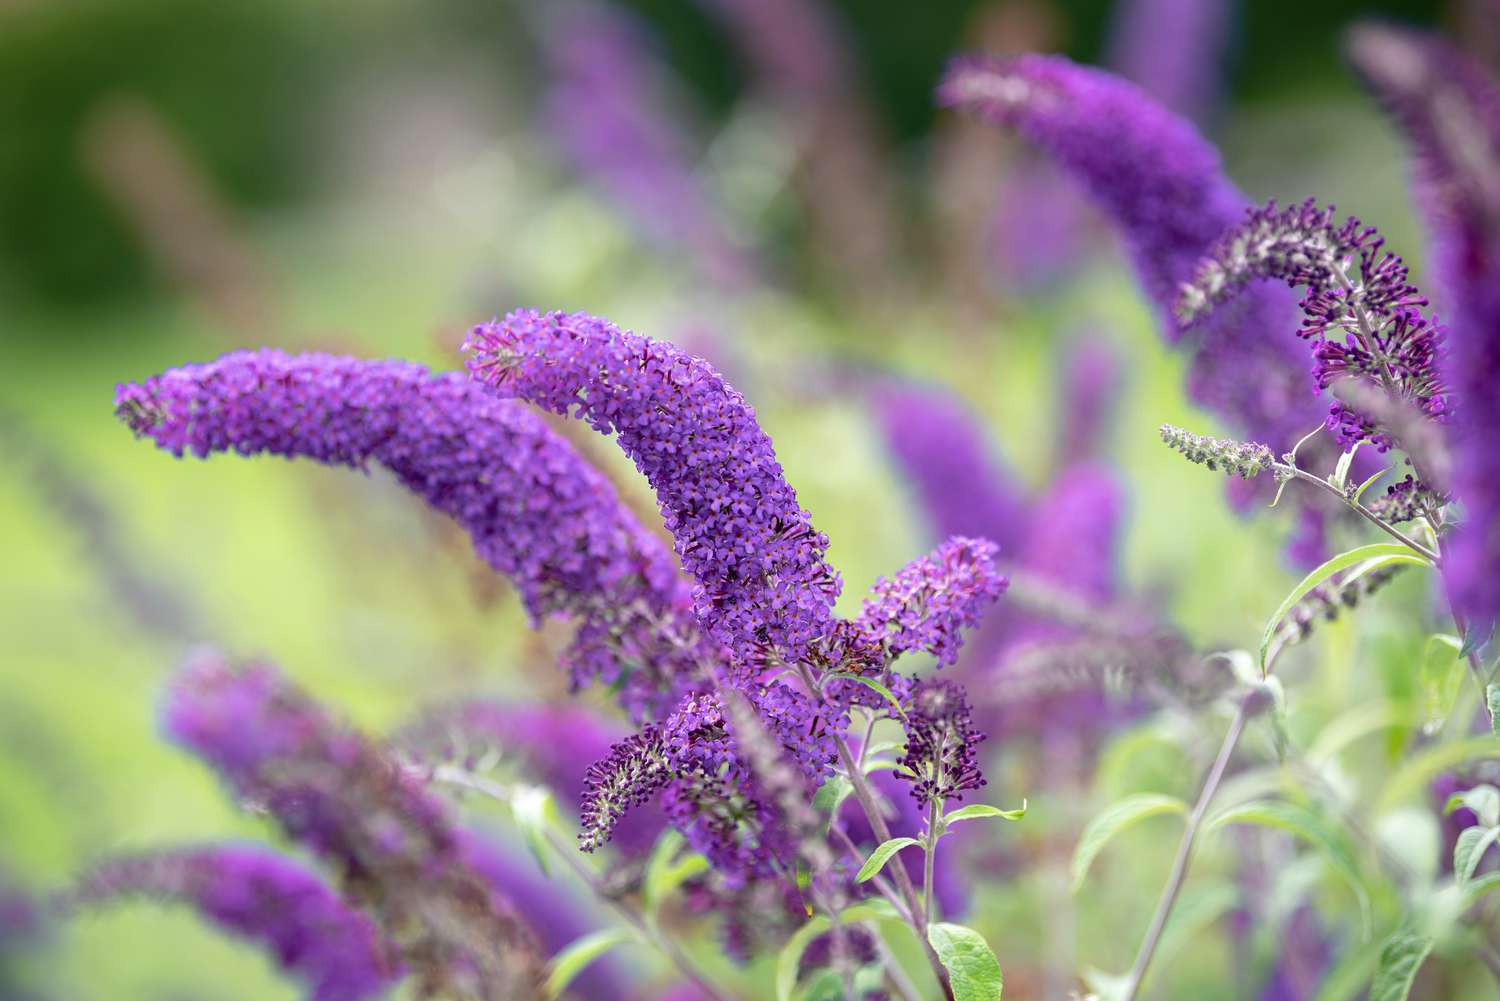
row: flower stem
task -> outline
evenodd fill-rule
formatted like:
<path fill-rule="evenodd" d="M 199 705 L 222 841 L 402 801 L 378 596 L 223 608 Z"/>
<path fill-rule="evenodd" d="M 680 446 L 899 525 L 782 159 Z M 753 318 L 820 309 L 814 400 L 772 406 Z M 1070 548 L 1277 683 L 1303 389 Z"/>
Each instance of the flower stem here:
<path fill-rule="evenodd" d="M 933 916 L 934 880 L 934 869 L 938 835 L 937 835 L 941 803 L 935 799 L 930 803 L 924 840 L 923 901 L 924 905 L 923 918 L 924 927 L 931 924 Z"/>
<path fill-rule="evenodd" d="M 1375 514 L 1368 508 L 1325 480 L 1301 469 L 1296 466 L 1277 463 L 1275 467 L 1277 471 L 1303 482 L 1307 482 L 1333 495 L 1372 524 L 1435 563 L 1440 559 L 1438 553 L 1407 535 Z"/>
<path fill-rule="evenodd" d="M 1233 752 L 1243 732 L 1248 718 L 1246 704 L 1242 701 L 1207 776 L 1185 827 L 1171 871 L 1154 915 L 1130 973 L 1128 982 L 1121 996 L 1121 1001 L 1135 1001 L 1185 879 L 1194 843 L 1211 801 L 1218 788 Z"/>

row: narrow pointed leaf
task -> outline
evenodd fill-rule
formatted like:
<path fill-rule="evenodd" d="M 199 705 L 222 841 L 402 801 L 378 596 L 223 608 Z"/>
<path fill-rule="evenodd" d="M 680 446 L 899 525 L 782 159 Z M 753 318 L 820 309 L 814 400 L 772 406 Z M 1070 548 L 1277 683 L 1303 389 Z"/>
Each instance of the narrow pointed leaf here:
<path fill-rule="evenodd" d="M 1370 993 L 1370 1001 L 1406 1001 L 1416 974 L 1434 945 L 1432 938 L 1404 929 L 1389 937 L 1382 948 L 1378 965 Z"/>
<path fill-rule="evenodd" d="M 600 930 L 583 936 L 566 946 L 554 956 L 549 965 L 545 987 L 545 994 L 548 999 L 554 999 L 563 994 L 574 979 L 592 962 L 616 946 L 630 940 L 631 934 L 622 928 Z"/>
<path fill-rule="evenodd" d="M 1130 796 L 1111 805 L 1092 820 L 1082 833 L 1071 864 L 1071 886 L 1074 893 L 1078 892 L 1094 859 L 1107 843 L 1122 831 L 1145 819 L 1166 813 L 1187 814 L 1188 805 L 1176 797 L 1149 793 Z"/>
<path fill-rule="evenodd" d="M 861 867 L 856 876 L 856 882 L 866 882 L 878 874 L 895 854 L 904 848 L 921 844 L 917 839 L 909 837 L 898 837 L 885 841 L 875 849 Z"/>

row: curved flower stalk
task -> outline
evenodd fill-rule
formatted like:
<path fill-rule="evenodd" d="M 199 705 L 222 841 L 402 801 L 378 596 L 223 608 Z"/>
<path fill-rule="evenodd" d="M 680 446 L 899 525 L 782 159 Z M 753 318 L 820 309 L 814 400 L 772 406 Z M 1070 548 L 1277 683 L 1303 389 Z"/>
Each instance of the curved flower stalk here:
<path fill-rule="evenodd" d="M 1493 434 L 1500 425 L 1500 404 L 1494 391 L 1494 375 L 1500 371 L 1500 86 L 1473 59 L 1437 38 L 1412 31 L 1366 25 L 1351 33 L 1349 51 L 1358 70 L 1404 131 L 1412 148 L 1418 198 L 1432 236 L 1436 277 L 1447 295 L 1451 352 L 1448 373 L 1461 411 L 1453 427 L 1454 491 L 1464 501 L 1466 518 L 1454 531 L 1446 556 L 1445 577 L 1453 600 L 1463 614 L 1481 620 L 1500 620 L 1500 486 L 1500 451 L 1494 447 Z"/>
<path fill-rule="evenodd" d="M 664 69 L 654 61 L 645 27 L 612 5 L 571 5 L 552 17 L 543 41 L 553 80 L 546 101 L 546 117 L 563 150 L 581 174 L 595 182 L 640 229 L 666 247 L 679 249 L 711 282 L 730 290 L 741 288 L 752 278 L 753 267 L 727 229 L 716 206 L 695 173 L 691 145 L 672 112 Z"/>
<path fill-rule="evenodd" d="M 440 803 L 425 792 L 418 779 L 379 746 L 330 720 L 318 706 L 267 665 L 234 669 L 213 655 L 203 655 L 190 664 L 174 679 L 163 716 L 167 733 L 217 769 L 236 796 L 272 815 L 287 834 L 336 868 L 347 896 L 371 913 L 397 949 L 423 995 L 490 1001 L 531 996 L 541 984 L 542 962 L 532 934 L 513 908 L 465 859 L 463 839 Z"/>
<path fill-rule="evenodd" d="M 1104 210 L 1125 239 L 1139 281 L 1157 310 L 1165 337 L 1175 343 L 1185 333 L 1170 312 L 1179 286 L 1219 235 L 1240 220 L 1249 201 L 1224 175 L 1218 154 L 1187 122 L 1156 103 L 1139 88 L 1109 73 L 1079 66 L 1061 57 L 1029 55 L 1012 60 L 970 57 L 954 60 L 938 90 L 939 104 L 968 110 L 1020 134 L 1053 158 Z M 1200 333 L 1189 378 L 1190 395 L 1256 436 L 1291 446 L 1317 418 L 1296 346 L 1266 335 L 1292 307 L 1283 291 L 1266 287 L 1252 292 Z"/>
<path fill-rule="evenodd" d="M 532 619 L 563 615 L 577 622 L 577 631 L 564 659 L 576 686 L 598 679 L 619 687 L 621 703 L 638 719 L 663 711 L 715 655 L 693 618 L 688 591 L 668 551 L 633 518 L 605 479 L 535 415 L 492 397 L 458 373 L 433 375 L 420 365 L 315 354 L 293 355 L 267 350 L 231 353 L 214 362 L 177 368 L 116 391 L 117 414 L 136 432 L 178 456 L 190 451 L 201 458 L 217 452 L 270 453 L 363 470 L 372 462 L 386 466 L 408 488 L 467 529 L 481 558 L 514 582 Z"/>
<path fill-rule="evenodd" d="M 1354 217 L 1336 224 L 1333 208 L 1320 209 L 1312 200 L 1279 211 L 1274 201 L 1249 214 L 1247 221 L 1223 235 L 1180 289 L 1175 312 L 1184 325 L 1197 323 L 1256 279 L 1276 279 L 1308 289 L 1301 303 L 1304 317 L 1298 336 L 1315 342 L 1313 373 L 1317 387 L 1324 391 L 1345 378 L 1364 379 L 1437 422 L 1448 420 L 1447 390 L 1441 379 L 1444 330 L 1421 313 L 1428 302 L 1410 281 L 1408 269 L 1399 257 L 1384 250 L 1384 240 Z M 1397 443 L 1390 426 L 1379 426 L 1341 401 L 1332 404 L 1326 426 L 1344 446 L 1370 440 L 1383 450 Z"/>
<path fill-rule="evenodd" d="M 813 643 L 828 631 L 841 581 L 824 559 L 828 538 L 815 530 L 782 473 L 768 436 L 761 430 L 749 405 L 710 365 L 667 344 L 627 332 L 588 314 L 518 310 L 499 322 L 475 326 L 466 345 L 475 377 L 503 396 L 517 397 L 552 411 L 585 419 L 600 433 L 612 433 L 654 489 L 683 566 L 698 582 L 693 598 L 700 622 L 744 664 L 773 655 L 795 662 L 806 658 Z"/>
<path fill-rule="evenodd" d="M 365 915 L 351 908 L 313 872 L 291 859 L 264 848 L 246 845 L 212 845 L 109 858 L 86 873 L 70 896 L 70 903 L 91 905 L 137 896 L 185 904 L 230 934 L 256 942 L 268 951 L 282 968 L 305 983 L 312 1001 L 353 1001 L 382 996 L 403 974 L 393 947 Z"/>

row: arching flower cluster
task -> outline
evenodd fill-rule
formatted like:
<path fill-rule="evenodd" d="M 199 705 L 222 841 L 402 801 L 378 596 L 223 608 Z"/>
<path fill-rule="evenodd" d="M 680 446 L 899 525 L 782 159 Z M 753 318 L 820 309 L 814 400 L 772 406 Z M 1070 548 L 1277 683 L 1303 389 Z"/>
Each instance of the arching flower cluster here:
<path fill-rule="evenodd" d="M 466 528 L 480 557 L 513 582 L 532 617 L 566 616 L 579 626 L 564 659 L 576 686 L 596 679 L 620 687 L 622 704 L 637 718 L 655 716 L 670 706 L 714 652 L 692 616 L 689 596 L 669 551 L 627 511 L 606 479 L 534 414 L 490 395 L 458 374 L 433 375 L 419 365 L 396 361 L 375 362 L 321 354 L 291 355 L 270 349 L 229 354 L 211 363 L 185 366 L 117 390 L 116 410 L 131 428 L 176 455 L 262 452 L 364 470 L 371 462 L 386 466 L 411 490 Z"/>
<path fill-rule="evenodd" d="M 96 866 L 79 881 L 69 903 L 95 905 L 126 897 L 142 897 L 185 904 L 231 934 L 258 942 L 287 970 L 306 982 L 312 1001 L 358 1001 L 381 996 L 404 974 L 394 948 L 368 917 L 344 903 L 319 875 L 298 862 L 265 848 L 249 845 L 214 845 L 115 857 Z"/>
<path fill-rule="evenodd" d="M 910 706 L 907 746 L 900 763 L 904 771 L 898 774 L 912 783 L 912 796 L 920 803 L 941 805 L 947 801 L 961 799 L 964 792 L 982 787 L 986 782 L 977 765 L 977 747 L 986 736 L 975 729 L 969 705 L 961 688 L 950 681 L 929 680 L 917 684 Z"/>
<path fill-rule="evenodd" d="M 469 863 L 467 841 L 439 802 L 422 789 L 420 779 L 373 742 L 339 725 L 270 667 L 259 665 L 238 669 L 206 654 L 189 665 L 174 681 L 164 713 L 167 734 L 215 766 L 236 796 L 271 815 L 290 838 L 306 847 L 333 869 L 347 897 L 370 914 L 399 953 L 420 994 L 489 1001 L 531 994 L 542 981 L 542 961 L 533 935 L 510 902 Z"/>
<path fill-rule="evenodd" d="M 1313 374 L 1318 388 L 1325 391 L 1344 378 L 1365 379 L 1433 420 L 1446 421 L 1449 409 L 1441 372 L 1444 330 L 1421 313 L 1429 302 L 1409 280 L 1409 271 L 1401 258 L 1384 250 L 1384 241 L 1375 230 L 1353 217 L 1336 224 L 1333 207 L 1320 208 L 1312 200 L 1280 210 L 1273 201 L 1251 213 L 1244 223 L 1224 234 L 1181 288 L 1175 312 L 1183 324 L 1197 323 L 1256 279 L 1274 278 L 1307 290 L 1300 304 L 1305 315 L 1298 335 L 1315 342 Z M 1383 450 L 1395 444 L 1390 426 L 1377 427 L 1375 421 L 1341 401 L 1331 404 L 1327 425 L 1343 445 L 1370 440 Z"/>

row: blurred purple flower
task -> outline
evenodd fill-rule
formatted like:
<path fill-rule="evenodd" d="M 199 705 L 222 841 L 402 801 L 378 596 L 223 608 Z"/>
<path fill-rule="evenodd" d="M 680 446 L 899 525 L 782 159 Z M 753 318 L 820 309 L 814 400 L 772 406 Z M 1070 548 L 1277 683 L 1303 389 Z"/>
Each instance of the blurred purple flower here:
<path fill-rule="evenodd" d="M 1019 556 L 1019 567 L 1084 599 L 1102 603 L 1118 595 L 1118 547 L 1125 507 L 1124 491 L 1117 477 L 1106 465 L 1084 462 L 1062 471 L 1037 505 L 1047 515 L 1037 519 Z"/>
<path fill-rule="evenodd" d="M 907 707 L 907 742 L 900 763 L 904 771 L 897 776 L 912 783 L 911 796 L 922 805 L 936 804 L 939 809 L 948 801 L 962 799 L 965 792 L 983 787 L 987 783 L 978 765 L 978 746 L 986 737 L 974 727 L 971 710 L 962 688 L 952 681 L 929 679 L 916 684 Z"/>
<path fill-rule="evenodd" d="M 1114 69 L 1149 94 L 1163 106 L 1195 122 L 1204 123 L 1218 102 L 1231 17 L 1232 0 L 1128 0 L 1116 5 L 1109 60 Z"/>
<path fill-rule="evenodd" d="M 1083 338 L 1066 353 L 1060 387 L 1064 404 L 1059 420 L 1061 430 L 1053 461 L 1060 470 L 1095 457 L 1107 446 L 1109 429 L 1114 422 L 1123 376 L 1120 360 L 1107 341 L 1096 338 Z"/>
<path fill-rule="evenodd" d="M 870 394 L 875 418 L 885 444 L 911 489 L 917 494 L 933 535 L 938 538 L 965 535 L 993 540 L 1006 555 L 1017 552 L 1029 518 L 1027 503 L 1013 476 L 1002 465 L 980 419 L 951 392 L 942 387 L 888 380 L 876 386 Z"/>
<path fill-rule="evenodd" d="M 809 647 L 828 630 L 841 581 L 824 559 L 828 538 L 815 530 L 783 475 L 770 440 L 756 422 L 753 409 L 707 362 L 587 315 L 518 310 L 499 322 L 474 327 L 467 345 L 473 375 L 501 395 L 517 397 L 557 413 L 582 418 L 603 434 L 612 433 L 653 487 L 683 566 L 698 582 L 693 597 L 700 622 L 746 664 L 761 660 L 768 649 L 795 662 L 808 656 Z"/>
<path fill-rule="evenodd" d="M 80 881 L 73 898 L 86 904 L 139 895 L 185 903 L 229 933 L 262 944 L 282 968 L 307 983 L 313 1001 L 350 1001 L 383 995 L 403 974 L 394 949 L 365 915 L 350 907 L 314 873 L 297 862 L 265 848 L 245 845 L 217 845 L 111 858 L 94 867 Z"/>
<path fill-rule="evenodd" d="M 465 860 L 461 836 L 441 803 L 426 793 L 417 774 L 404 768 L 381 747 L 330 719 L 321 708 L 267 665 L 234 669 L 213 655 L 198 656 L 172 682 L 163 717 L 168 735 L 215 767 L 238 798 L 273 816 L 287 834 L 335 867 L 346 895 L 371 913 L 398 948 L 422 995 L 491 1001 L 529 993 L 541 982 L 542 962 L 531 934 L 508 899 L 494 890 Z"/>
<path fill-rule="evenodd" d="M 1405 133 L 1414 157 L 1415 189 L 1431 235 L 1436 278 L 1447 297 L 1452 350 L 1447 371 L 1459 402 L 1452 438 L 1455 452 L 1453 489 L 1465 505 L 1466 516 L 1447 547 L 1444 576 L 1457 608 L 1481 622 L 1500 618 L 1500 452 L 1493 439 L 1500 426 L 1500 398 L 1493 388 L 1500 371 L 1500 87 L 1473 59 L 1436 37 L 1389 27 L 1364 25 L 1351 34 L 1349 50 L 1356 67 Z"/>
<path fill-rule="evenodd" d="M 678 249 L 715 284 L 732 289 L 745 285 L 753 270 L 748 258 L 727 232 L 723 219 L 695 173 L 691 144 L 678 126 L 682 115 L 669 106 L 666 73 L 651 51 L 645 27 L 619 7 L 587 4 L 567 6 L 554 17 L 544 39 L 553 82 L 547 97 L 547 118 L 560 144 L 580 173 L 596 182 L 638 227 L 667 247 Z"/>
<path fill-rule="evenodd" d="M 514 582 L 532 618 L 565 615 L 579 624 L 564 659 L 576 686 L 597 679 L 620 686 L 621 703 L 636 717 L 650 716 L 670 706 L 709 651 L 693 618 L 688 590 L 666 548 L 629 513 L 605 478 L 526 408 L 496 399 L 458 373 L 433 375 L 420 365 L 313 354 L 294 356 L 270 349 L 229 354 L 212 363 L 184 366 L 117 390 L 116 411 L 131 428 L 176 455 L 235 451 L 245 456 L 264 452 L 364 470 L 371 461 L 387 466 L 405 486 L 466 527 L 481 558 Z"/>

